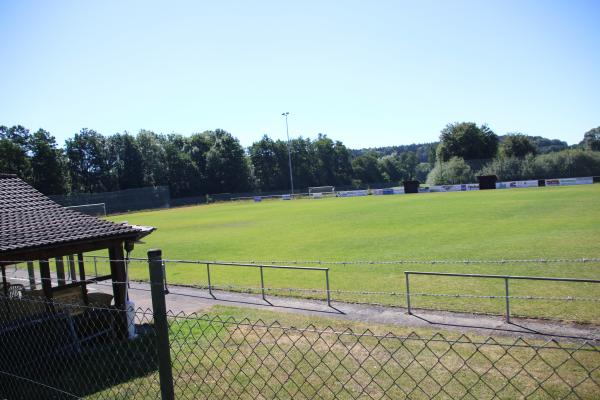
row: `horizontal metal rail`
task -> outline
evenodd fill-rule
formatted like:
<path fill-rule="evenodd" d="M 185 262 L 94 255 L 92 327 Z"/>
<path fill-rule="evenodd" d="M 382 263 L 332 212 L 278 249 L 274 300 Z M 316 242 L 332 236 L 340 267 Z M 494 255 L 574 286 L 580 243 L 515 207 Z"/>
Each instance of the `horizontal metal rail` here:
<path fill-rule="evenodd" d="M 326 271 L 330 268 L 316 267 L 312 267 L 290 266 L 285 266 L 265 264 L 252 264 L 244 263 L 222 262 L 205 262 L 200 261 L 192 263 L 201 264 L 219 265 L 226 266 L 230 266 L 251 267 L 260 268 L 283 269 L 306 270 Z"/>
<path fill-rule="evenodd" d="M 264 268 L 270 269 L 291 270 L 318 271 L 325 272 L 325 276 L 327 305 L 331 308 L 331 295 L 329 279 L 329 268 L 315 267 L 287 266 L 240 263 L 220 262 L 208 262 L 194 261 L 189 263 L 206 265 L 206 269 L 208 284 L 208 290 L 211 297 L 215 298 L 215 297 L 212 291 L 213 287 L 211 281 L 211 265 L 215 266 L 242 267 L 258 268 L 260 271 L 261 294 L 264 301 L 268 303 L 266 296 L 266 291 L 264 281 Z"/>
<path fill-rule="evenodd" d="M 307 264 L 330 265 L 403 265 L 407 264 L 411 265 L 432 265 L 443 264 L 458 265 L 462 264 L 466 265 L 503 264 L 523 264 L 527 263 L 540 264 L 563 263 L 596 263 L 600 262 L 600 257 L 594 257 L 586 258 L 577 258 L 545 259 L 544 258 L 532 259 L 509 259 L 471 260 L 467 259 L 461 260 L 412 260 L 408 259 L 402 260 L 355 260 L 337 261 L 315 260 L 210 260 L 189 260 L 167 259 L 163 261 L 181 263 L 190 263 L 221 262 L 252 264 Z M 146 258 L 132 257 L 128 260 L 136 262 L 147 262 Z M 110 257 L 97 255 L 99 256 L 83 256 L 89 258 L 107 259 Z M 9 263 L 19 263 L 23 261 L 10 261 Z"/>
<path fill-rule="evenodd" d="M 405 271 L 406 289 L 406 298 L 408 314 L 412 314 L 411 303 L 410 284 L 409 275 L 416 275 L 437 276 L 452 277 L 473 278 L 496 279 L 500 279 L 504 280 L 506 309 L 506 321 L 510 324 L 510 307 L 509 282 L 510 279 L 519 280 L 548 281 L 557 282 L 582 283 L 590 283 L 599 284 L 600 280 L 594 279 L 565 278 L 551 277 L 520 276 L 502 275 L 467 274 L 457 273 L 431 272 L 419 271 Z"/>
<path fill-rule="evenodd" d="M 543 277 L 527 276 L 498 275 L 472 274 L 451 273 L 435 272 L 409 271 L 405 271 L 405 274 L 425 275 L 442 276 L 466 277 L 481 278 L 509 279 L 531 280 L 550 281 L 576 282 L 583 283 L 600 283 L 600 280 L 590 279 L 568 278 Z"/>

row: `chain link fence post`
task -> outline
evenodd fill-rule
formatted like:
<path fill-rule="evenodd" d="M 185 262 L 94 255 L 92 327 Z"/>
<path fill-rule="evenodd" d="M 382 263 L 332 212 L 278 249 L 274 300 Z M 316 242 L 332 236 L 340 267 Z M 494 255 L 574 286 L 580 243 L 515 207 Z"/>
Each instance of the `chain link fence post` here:
<path fill-rule="evenodd" d="M 162 251 L 159 249 L 152 249 L 148 251 L 148 258 L 151 287 L 151 292 L 154 320 L 154 325 L 156 333 L 156 343 L 158 355 L 161 396 L 163 400 L 174 400 L 174 393 L 169 338 L 169 328 L 167 319 L 166 308 L 163 264 L 162 257 Z"/>

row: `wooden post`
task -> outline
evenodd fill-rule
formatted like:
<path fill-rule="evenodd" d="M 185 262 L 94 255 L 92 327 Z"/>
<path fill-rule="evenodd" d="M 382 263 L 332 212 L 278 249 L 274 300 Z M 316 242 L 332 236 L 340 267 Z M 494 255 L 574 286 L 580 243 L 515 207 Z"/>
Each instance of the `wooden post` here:
<path fill-rule="evenodd" d="M 109 248 L 110 266 L 113 284 L 113 292 L 115 305 L 118 309 L 125 310 L 126 308 L 126 277 L 124 255 L 122 244 L 120 243 Z"/>
<path fill-rule="evenodd" d="M 111 274 L 113 283 L 113 292 L 115 307 L 121 312 L 117 312 L 115 316 L 116 330 L 116 336 L 121 339 L 126 339 L 128 335 L 128 325 L 126 311 L 126 277 L 124 256 L 122 242 L 109 248 L 109 254 Z"/>
<path fill-rule="evenodd" d="M 6 276 L 5 265 L 1 265 L 2 280 L 3 286 L 3 291 L 5 296 L 8 296 L 8 282 Z"/>
<path fill-rule="evenodd" d="M 85 272 L 83 255 L 80 253 L 77 255 L 78 259 L 78 263 L 80 279 L 79 279 L 82 287 L 82 291 L 85 305 L 86 304 L 87 306 L 89 303 L 87 292 L 87 286 L 85 278 Z M 76 276 L 73 270 L 73 279 L 76 280 Z M 74 267 L 74 260 L 73 262 L 73 269 Z"/>
<path fill-rule="evenodd" d="M 28 273 L 29 279 L 29 283 L 31 291 L 36 289 L 35 274 L 34 265 L 32 261 L 28 261 L 27 264 Z"/>
<path fill-rule="evenodd" d="M 67 257 L 69 265 L 69 273 L 71 281 L 71 282 L 75 282 L 77 281 L 77 277 L 75 267 L 75 263 L 74 256 L 72 255 L 68 255 Z"/>
<path fill-rule="evenodd" d="M 42 287 L 44 294 L 47 299 L 52 299 L 52 285 L 51 281 L 49 261 L 46 259 L 44 260 L 39 260 L 40 270 L 41 281 Z"/>
<path fill-rule="evenodd" d="M 159 373 L 159 378 L 161 390 L 161 398 L 164 400 L 174 400 L 174 392 L 172 372 L 172 367 L 170 355 L 169 332 L 169 328 L 166 309 L 164 281 L 165 280 L 161 250 L 157 249 L 148 250 L 148 257 L 151 286 L 151 292 L 154 320 L 154 324 L 156 335 L 156 346 L 158 355 Z"/>
<path fill-rule="evenodd" d="M 59 286 L 65 285 L 66 282 L 65 277 L 64 262 L 62 257 L 56 257 L 55 260 L 56 267 L 57 281 Z"/>
<path fill-rule="evenodd" d="M 84 261 L 83 254 L 80 253 L 76 256 L 78 256 L 79 276 L 79 280 L 81 281 L 85 281 L 86 279 Z"/>

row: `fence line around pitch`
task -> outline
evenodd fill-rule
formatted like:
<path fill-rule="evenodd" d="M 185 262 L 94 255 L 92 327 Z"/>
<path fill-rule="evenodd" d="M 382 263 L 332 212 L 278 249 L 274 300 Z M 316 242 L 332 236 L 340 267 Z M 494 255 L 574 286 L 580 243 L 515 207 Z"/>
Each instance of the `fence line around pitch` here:
<path fill-rule="evenodd" d="M 329 268 L 310 267 L 290 266 L 284 266 L 256 264 L 227 263 L 223 262 L 204 262 L 199 264 L 205 264 L 207 273 L 209 294 L 214 298 L 212 291 L 210 268 L 211 265 L 218 266 L 245 267 L 258 268 L 260 272 L 260 287 L 263 301 L 267 301 L 265 292 L 264 275 L 263 270 L 266 269 L 292 270 L 311 271 L 323 271 L 325 274 L 325 289 L 327 305 L 331 306 L 330 286 L 329 275 Z"/>
<path fill-rule="evenodd" d="M 496 294 L 495 290 L 472 293 L 460 289 L 455 293 L 441 293 L 437 291 L 416 291 L 408 286 L 409 279 L 405 279 L 407 286 L 405 291 L 397 290 L 348 290 L 330 287 L 328 267 L 282 266 L 263 264 L 246 264 L 227 262 L 209 262 L 197 260 L 162 260 L 166 268 L 178 262 L 192 266 L 206 266 L 207 284 L 194 283 L 184 284 L 165 281 L 165 285 L 171 288 L 171 294 L 186 296 L 191 293 L 175 288 L 208 290 L 210 296 L 216 299 L 214 291 L 224 291 L 253 294 L 260 294 L 265 302 L 270 303 L 267 299 L 267 295 L 316 300 L 326 300 L 329 307 L 333 300 L 342 303 L 397 307 L 406 307 L 410 313 L 414 305 L 410 302 L 411 297 L 428 298 L 432 299 L 419 305 L 419 309 L 478 313 L 492 315 L 502 315 L 502 311 L 497 303 L 485 300 L 502 300 L 505 305 L 505 314 L 509 322 L 511 316 L 509 303 L 513 300 L 524 301 L 546 301 L 568 303 L 580 303 L 556 309 L 561 310 L 559 314 L 551 309 L 544 311 L 536 311 L 528 306 L 528 311 L 511 314 L 516 317 L 523 317 L 565 319 L 573 319 L 584 322 L 596 321 L 597 317 L 592 303 L 600 302 L 600 296 L 588 295 L 576 292 L 570 293 L 571 289 L 558 296 L 547 295 L 543 293 L 537 294 L 538 290 L 531 292 L 522 292 L 517 295 L 510 294 L 505 284 L 505 295 Z M 323 288 L 267 286 L 262 269 L 320 271 L 325 272 L 325 284 Z M 259 270 L 260 285 L 215 284 L 211 274 L 211 265 L 227 267 L 240 267 L 255 268 Z M 102 273 L 107 271 L 100 264 L 104 265 L 109 258 L 102 256 L 90 256 L 94 264 L 94 272 L 92 276 L 106 278 Z M 33 288 L 31 275 L 26 277 L 24 269 L 16 266 L 12 276 Z M 577 281 L 579 279 L 540 277 L 530 276 L 525 279 L 538 280 Z M 421 271 L 423 275 L 432 275 L 453 276 L 462 274 L 455 274 Z M 456 298 L 457 302 L 445 301 L 442 306 L 434 298 L 451 300 Z M 60 285 L 65 283 L 62 277 L 53 278 Z M 103 283 L 88 280 L 89 284 L 107 286 Z M 132 290 L 148 290 L 138 286 L 132 286 Z M 587 263 L 591 259 L 572 259 Z M 130 280 L 134 282 L 144 284 L 145 280 Z M 470 303 L 470 299 L 482 301 L 479 303 Z M 126 260 L 138 263 L 143 259 Z M 511 279 L 512 274 L 501 277 Z M 410 274 L 417 271 L 402 271 Z M 581 305 L 582 301 L 591 305 Z M 67 278 L 73 280 L 77 276 Z"/>
<path fill-rule="evenodd" d="M 230 291 L 248 293 L 273 292 L 290 293 L 294 292 L 327 294 L 327 289 L 285 287 L 267 287 L 231 285 L 217 285 L 213 284 L 209 285 L 173 283 L 168 282 L 168 288 L 182 288 L 219 291 Z M 384 295 L 406 297 L 408 293 L 412 297 L 468 298 L 469 299 L 504 299 L 508 296 L 502 295 L 477 295 L 461 293 L 449 294 L 441 293 L 394 291 L 366 291 L 334 289 L 330 289 L 329 294 Z M 560 301 L 577 302 L 575 301 L 592 302 L 600 302 L 600 297 L 577 297 L 569 296 L 565 297 L 541 296 L 515 295 L 509 295 L 508 298 L 518 300 Z M 9 279 L 32 283 L 29 279 L 17 276 L 18 275 L 15 270 L 12 276 L 8 276 Z M 112 282 L 108 284 L 94 279 L 87 279 L 86 283 L 104 286 L 112 286 Z M 147 280 L 133 279 L 126 282 L 113 282 L 124 284 L 126 283 L 147 284 L 151 282 Z M 57 277 L 51 278 L 36 278 L 33 284 L 39 284 L 45 279 L 55 282 L 59 281 Z M 350 302 L 351 303 L 394 306 L 390 304 Z M 131 290 L 149 290 L 136 287 L 130 287 Z M 183 294 L 169 290 L 170 293 L 178 295 L 185 295 Z M 349 302 L 344 300 L 337 300 L 343 302 Z"/>
<path fill-rule="evenodd" d="M 600 280 L 589 279 L 569 278 L 547 277 L 519 276 L 501 275 L 467 274 L 435 272 L 413 271 L 405 271 L 406 297 L 407 310 L 409 315 L 412 315 L 411 305 L 410 282 L 409 276 L 412 275 L 449 277 L 468 278 L 493 279 L 501 279 L 504 281 L 505 299 L 505 313 L 506 321 L 510 323 L 511 318 L 510 307 L 510 298 L 509 284 L 510 280 L 527 280 L 553 282 L 584 283 L 589 283 L 600 284 Z"/>
<path fill-rule="evenodd" d="M 201 260 L 171 259 L 165 258 L 163 262 L 170 262 L 186 264 L 221 263 L 262 264 L 277 264 L 281 265 L 290 264 L 296 265 L 303 264 L 336 265 L 403 265 L 407 264 L 424 265 L 431 265 L 442 264 L 457 265 L 464 264 L 469 265 L 502 264 L 508 264 L 531 263 L 536 264 L 559 263 L 600 263 L 600 257 L 583 257 L 579 258 L 543 258 L 521 259 L 491 259 L 487 260 L 483 259 L 443 260 L 416 260 L 412 259 L 398 260 L 349 260 L 343 261 L 329 260 Z M 147 258 L 131 257 L 127 259 L 132 262 L 147 262 Z M 103 259 L 110 261 L 109 256 L 83 256 L 87 258 Z"/>
<path fill-rule="evenodd" d="M 43 312 L 38 317 L 16 321 L 5 312 L 30 313 L 34 310 L 45 310 L 45 301 L 24 298 L 6 298 L 0 294 L 0 302 L 10 307 L 0 307 L 0 336 L 3 341 L 3 350 L 0 354 L 0 398 L 44 398 L 54 394 L 68 398 L 90 397 L 96 399 L 131 398 L 191 398 L 292 398 L 299 399 L 420 398 L 481 399 L 504 398 L 560 398 L 593 399 L 600 390 L 600 348 L 597 343 L 545 341 L 512 337 L 495 338 L 443 333 L 423 334 L 411 332 L 395 333 L 375 327 L 370 330 L 311 325 L 291 326 L 285 323 L 229 317 L 167 312 L 160 316 L 149 310 L 134 310 L 136 338 L 118 339 L 111 334 L 111 320 L 121 318 L 124 310 L 53 302 L 57 314 Z M 156 323 L 161 317 L 165 323 L 162 331 Z M 158 354 L 169 354 L 169 359 L 161 361 Z M 157 282 L 152 288 L 161 288 L 161 278 Z M 83 324 L 87 330 L 73 329 Z"/>

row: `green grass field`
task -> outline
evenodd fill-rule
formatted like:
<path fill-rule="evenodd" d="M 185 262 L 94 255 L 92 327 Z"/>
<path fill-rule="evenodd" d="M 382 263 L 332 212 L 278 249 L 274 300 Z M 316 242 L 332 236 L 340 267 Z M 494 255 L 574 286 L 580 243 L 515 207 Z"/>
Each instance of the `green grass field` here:
<path fill-rule="evenodd" d="M 589 346 L 579 351 L 562 349 L 556 344 L 538 340 L 497 336 L 493 340 L 477 335 L 462 336 L 459 332 L 351 322 L 333 318 L 318 318 L 292 314 L 232 307 L 215 306 L 199 319 L 178 317 L 170 319 L 170 344 L 176 397 L 189 398 L 205 397 L 220 398 L 234 397 L 241 399 L 286 398 L 302 399 L 411 398 L 438 398 L 443 385 L 443 398 L 526 398 L 537 399 L 560 398 L 573 394 L 582 399 L 596 399 L 597 366 L 600 354 Z M 152 398 L 159 396 L 158 373 L 155 372 L 100 392 L 90 398 L 129 399 L 134 394 Z M 294 329 L 277 329 L 283 327 L 310 328 L 302 333 Z M 144 345 L 139 345 L 137 352 L 144 355 Z M 543 347 L 537 352 L 526 344 Z M 571 349 L 577 345 L 564 343 Z"/>
<path fill-rule="evenodd" d="M 566 258 L 600 257 L 600 184 L 574 187 L 502 190 L 475 192 L 439 193 L 399 196 L 377 196 L 312 200 L 225 203 L 112 216 L 111 220 L 154 226 L 159 229 L 134 250 L 133 257 L 144 257 L 148 248 L 161 248 L 166 259 L 239 260 L 432 260 Z M 405 292 L 404 270 L 590 278 L 600 279 L 600 263 L 555 263 L 517 264 L 498 265 L 340 265 L 331 267 L 331 290 Z M 597 302 L 531 300 L 513 300 L 513 314 L 600 323 Z M 459 278 L 416 277 L 411 279 L 412 291 L 449 294 L 503 295 L 503 281 Z M 511 284 L 511 295 L 554 297 L 600 297 L 600 285 L 551 283 L 521 281 Z M 412 305 L 419 307 L 502 313 L 503 300 L 415 297 Z M 265 274 L 266 285 L 274 288 L 291 287 L 324 289 L 323 273 L 267 270 Z M 252 268 L 212 267 L 213 285 L 232 285 L 255 287 L 259 285 L 258 271 Z M 167 270 L 169 282 L 205 285 L 207 280 L 204 266 L 169 263 Z M 334 300 L 377 302 L 404 306 L 404 296 L 342 294 L 334 293 Z M 146 263 L 132 263 L 131 278 L 146 279 L 148 275 Z"/>

